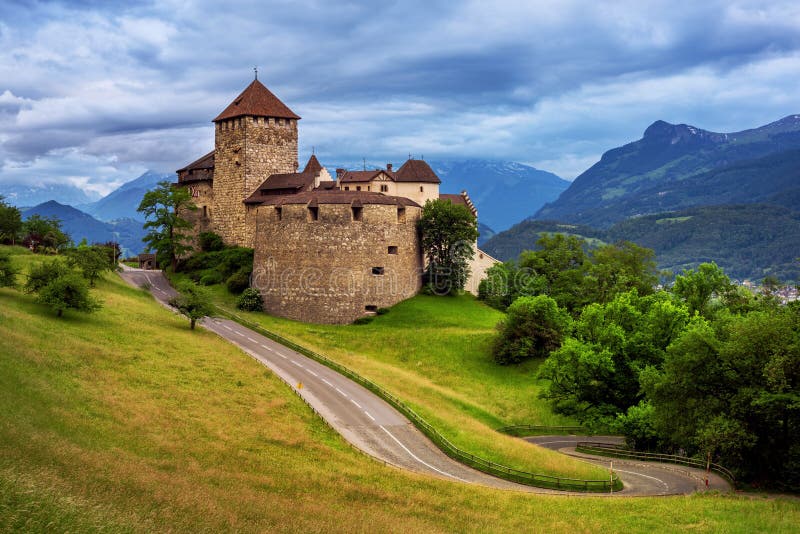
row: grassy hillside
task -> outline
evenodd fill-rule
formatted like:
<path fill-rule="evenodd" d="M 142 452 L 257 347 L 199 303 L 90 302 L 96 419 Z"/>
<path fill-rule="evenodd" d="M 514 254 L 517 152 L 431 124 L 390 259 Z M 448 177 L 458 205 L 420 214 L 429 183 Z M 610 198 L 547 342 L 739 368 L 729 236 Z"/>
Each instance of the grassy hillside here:
<path fill-rule="evenodd" d="M 431 532 L 456 531 L 652 532 L 656 531 L 791 532 L 800 521 L 800 507 L 796 500 L 749 498 L 717 495 L 652 499 L 546 497 L 474 487 L 402 472 L 379 464 L 350 448 L 265 368 L 203 329 L 190 333 L 187 322 L 156 305 L 149 296 L 110 275 L 97 286 L 105 308 L 93 316 L 69 314 L 58 320 L 27 296 L 0 288 L 0 531 L 54 532 L 341 531 Z M 33 257 L 18 254 L 16 263 L 29 264 Z"/>

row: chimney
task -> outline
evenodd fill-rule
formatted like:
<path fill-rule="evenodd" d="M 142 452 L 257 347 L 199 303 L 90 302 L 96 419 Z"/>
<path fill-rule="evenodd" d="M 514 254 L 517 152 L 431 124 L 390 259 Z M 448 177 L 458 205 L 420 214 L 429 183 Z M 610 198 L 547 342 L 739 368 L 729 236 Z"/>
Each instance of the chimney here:
<path fill-rule="evenodd" d="M 386 171 L 391 173 L 393 167 L 391 163 L 387 163 L 386 168 L 388 170 Z"/>
<path fill-rule="evenodd" d="M 341 168 L 337 168 L 336 171 L 336 176 L 337 180 L 340 180 L 343 176 L 345 172 L 345 169 Z"/>

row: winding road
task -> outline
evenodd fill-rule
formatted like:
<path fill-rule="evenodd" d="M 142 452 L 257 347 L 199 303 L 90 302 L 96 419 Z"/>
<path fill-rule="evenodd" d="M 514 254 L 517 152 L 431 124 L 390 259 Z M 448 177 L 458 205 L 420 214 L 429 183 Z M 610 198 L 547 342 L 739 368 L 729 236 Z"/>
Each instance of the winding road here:
<path fill-rule="evenodd" d="M 507 481 L 480 472 L 455 461 L 441 451 L 407 419 L 379 397 L 358 384 L 315 361 L 230 320 L 218 318 L 206 318 L 199 324 L 233 344 L 270 369 L 285 382 L 333 428 L 358 449 L 380 461 L 400 468 L 459 482 L 478 484 L 496 488 L 562 495 L 568 492 L 536 488 Z M 702 489 L 695 478 L 656 467 L 647 467 L 646 472 L 639 467 L 622 467 L 629 463 L 615 460 L 614 465 L 626 488 L 612 495 L 660 495 L 691 492 Z M 176 293 L 160 271 L 139 270 L 124 266 L 120 276 L 132 286 L 147 288 L 161 304 L 168 307 L 168 302 Z M 574 454 L 574 442 L 582 438 L 538 436 L 527 440 L 540 445 L 569 453 L 570 445 Z M 608 466 L 608 459 L 580 455 L 587 461 Z"/>

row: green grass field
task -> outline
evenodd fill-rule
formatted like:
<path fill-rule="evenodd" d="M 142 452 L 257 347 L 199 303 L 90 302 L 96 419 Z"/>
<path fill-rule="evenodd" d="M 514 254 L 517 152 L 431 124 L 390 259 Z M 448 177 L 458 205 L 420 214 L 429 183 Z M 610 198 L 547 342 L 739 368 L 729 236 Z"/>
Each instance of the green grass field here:
<path fill-rule="evenodd" d="M 471 453 L 521 470 L 576 478 L 605 479 L 604 470 L 495 432 L 496 427 L 517 424 L 562 425 L 575 423 L 555 414 L 538 396 L 542 383 L 534 377 L 539 361 L 530 361 L 518 366 L 499 366 L 492 361 L 489 348 L 497 323 L 504 315 L 467 295 L 456 297 L 439 297 L 420 295 L 392 307 L 388 314 L 377 316 L 367 325 L 312 325 L 258 313 L 240 313 L 245 317 L 304 346 L 327 356 L 375 382 L 402 399 L 456 445 Z M 221 286 L 212 286 L 215 302 L 234 310 L 234 298 Z"/>
<path fill-rule="evenodd" d="M 98 313 L 85 316 L 68 312 L 60 319 L 19 292 L 0 288 L 0 531 L 41 532 L 221 532 L 327 532 L 331 531 L 444 532 L 536 531 L 549 532 L 792 532 L 800 522 L 800 505 L 796 500 L 713 495 L 665 498 L 623 498 L 540 496 L 453 483 L 385 467 L 351 448 L 268 370 L 209 332 L 188 330 L 188 322 L 157 305 L 144 291 L 129 287 L 111 273 L 98 283 L 96 294 L 105 305 Z M 36 259 L 29 255 L 17 255 L 14 261 L 25 266 Z"/>

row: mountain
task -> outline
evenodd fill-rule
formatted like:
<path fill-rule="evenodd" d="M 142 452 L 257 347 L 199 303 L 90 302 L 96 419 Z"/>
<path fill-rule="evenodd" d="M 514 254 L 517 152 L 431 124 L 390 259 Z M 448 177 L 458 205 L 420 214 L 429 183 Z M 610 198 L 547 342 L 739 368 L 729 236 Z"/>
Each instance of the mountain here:
<path fill-rule="evenodd" d="M 515 162 L 473 159 L 462 160 L 434 160 L 428 162 L 442 181 L 440 188 L 443 193 L 458 193 L 465 189 L 478 210 L 479 220 L 495 230 L 505 230 L 533 213 L 546 203 L 555 200 L 571 184 L 556 175 L 530 166 Z"/>
<path fill-rule="evenodd" d="M 606 230 L 598 230 L 591 227 L 546 221 L 526 220 L 507 231 L 498 234 L 482 245 L 482 250 L 503 261 L 516 259 L 523 250 L 532 250 L 542 233 L 568 233 L 589 240 L 591 245 L 628 240 L 655 251 L 659 268 L 677 273 L 689 268 L 696 268 L 700 263 L 714 261 L 732 278 L 759 280 L 770 274 L 784 281 L 800 282 L 800 262 L 796 260 L 800 252 L 800 212 L 772 204 L 745 204 L 696 207 L 673 212 L 631 218 L 616 224 Z"/>
<path fill-rule="evenodd" d="M 148 171 L 137 178 L 124 184 L 103 198 L 95 202 L 80 206 L 82 210 L 103 221 L 111 221 L 117 219 L 125 218 L 143 221 L 142 214 L 136 211 L 145 193 L 153 188 L 161 181 L 175 181 L 175 174 L 160 174 L 153 171 Z"/>
<path fill-rule="evenodd" d="M 8 184 L 0 182 L 0 195 L 4 196 L 6 202 L 19 208 L 33 206 L 55 199 L 68 204 L 81 204 L 93 202 L 101 197 L 97 194 L 85 191 L 75 186 L 67 184 L 39 184 L 35 185 L 25 184 Z"/>
<path fill-rule="evenodd" d="M 144 246 L 141 240 L 145 233 L 141 222 L 130 219 L 120 219 L 111 223 L 101 222 L 90 215 L 67 205 L 61 204 L 55 201 L 49 201 L 22 211 L 23 219 L 35 214 L 45 217 L 58 218 L 61 222 L 62 230 L 68 234 L 76 244 L 85 238 L 89 243 L 102 243 L 110 241 L 119 241 L 125 255 L 135 254 L 141 252 Z"/>
<path fill-rule="evenodd" d="M 579 176 L 557 200 L 542 207 L 533 218 L 541 220 L 557 220 L 606 228 L 629 217 L 702 205 L 763 201 L 768 196 L 780 196 L 783 190 L 796 188 L 798 172 L 795 165 L 800 155 L 800 115 L 792 115 L 762 127 L 735 133 L 715 133 L 684 124 L 674 125 L 658 120 L 646 129 L 642 139 L 604 153 L 599 162 Z"/>
<path fill-rule="evenodd" d="M 487 241 L 497 233 L 494 230 L 481 222 L 479 222 L 478 225 L 479 236 L 477 240 L 479 246 L 480 246 Z"/>

